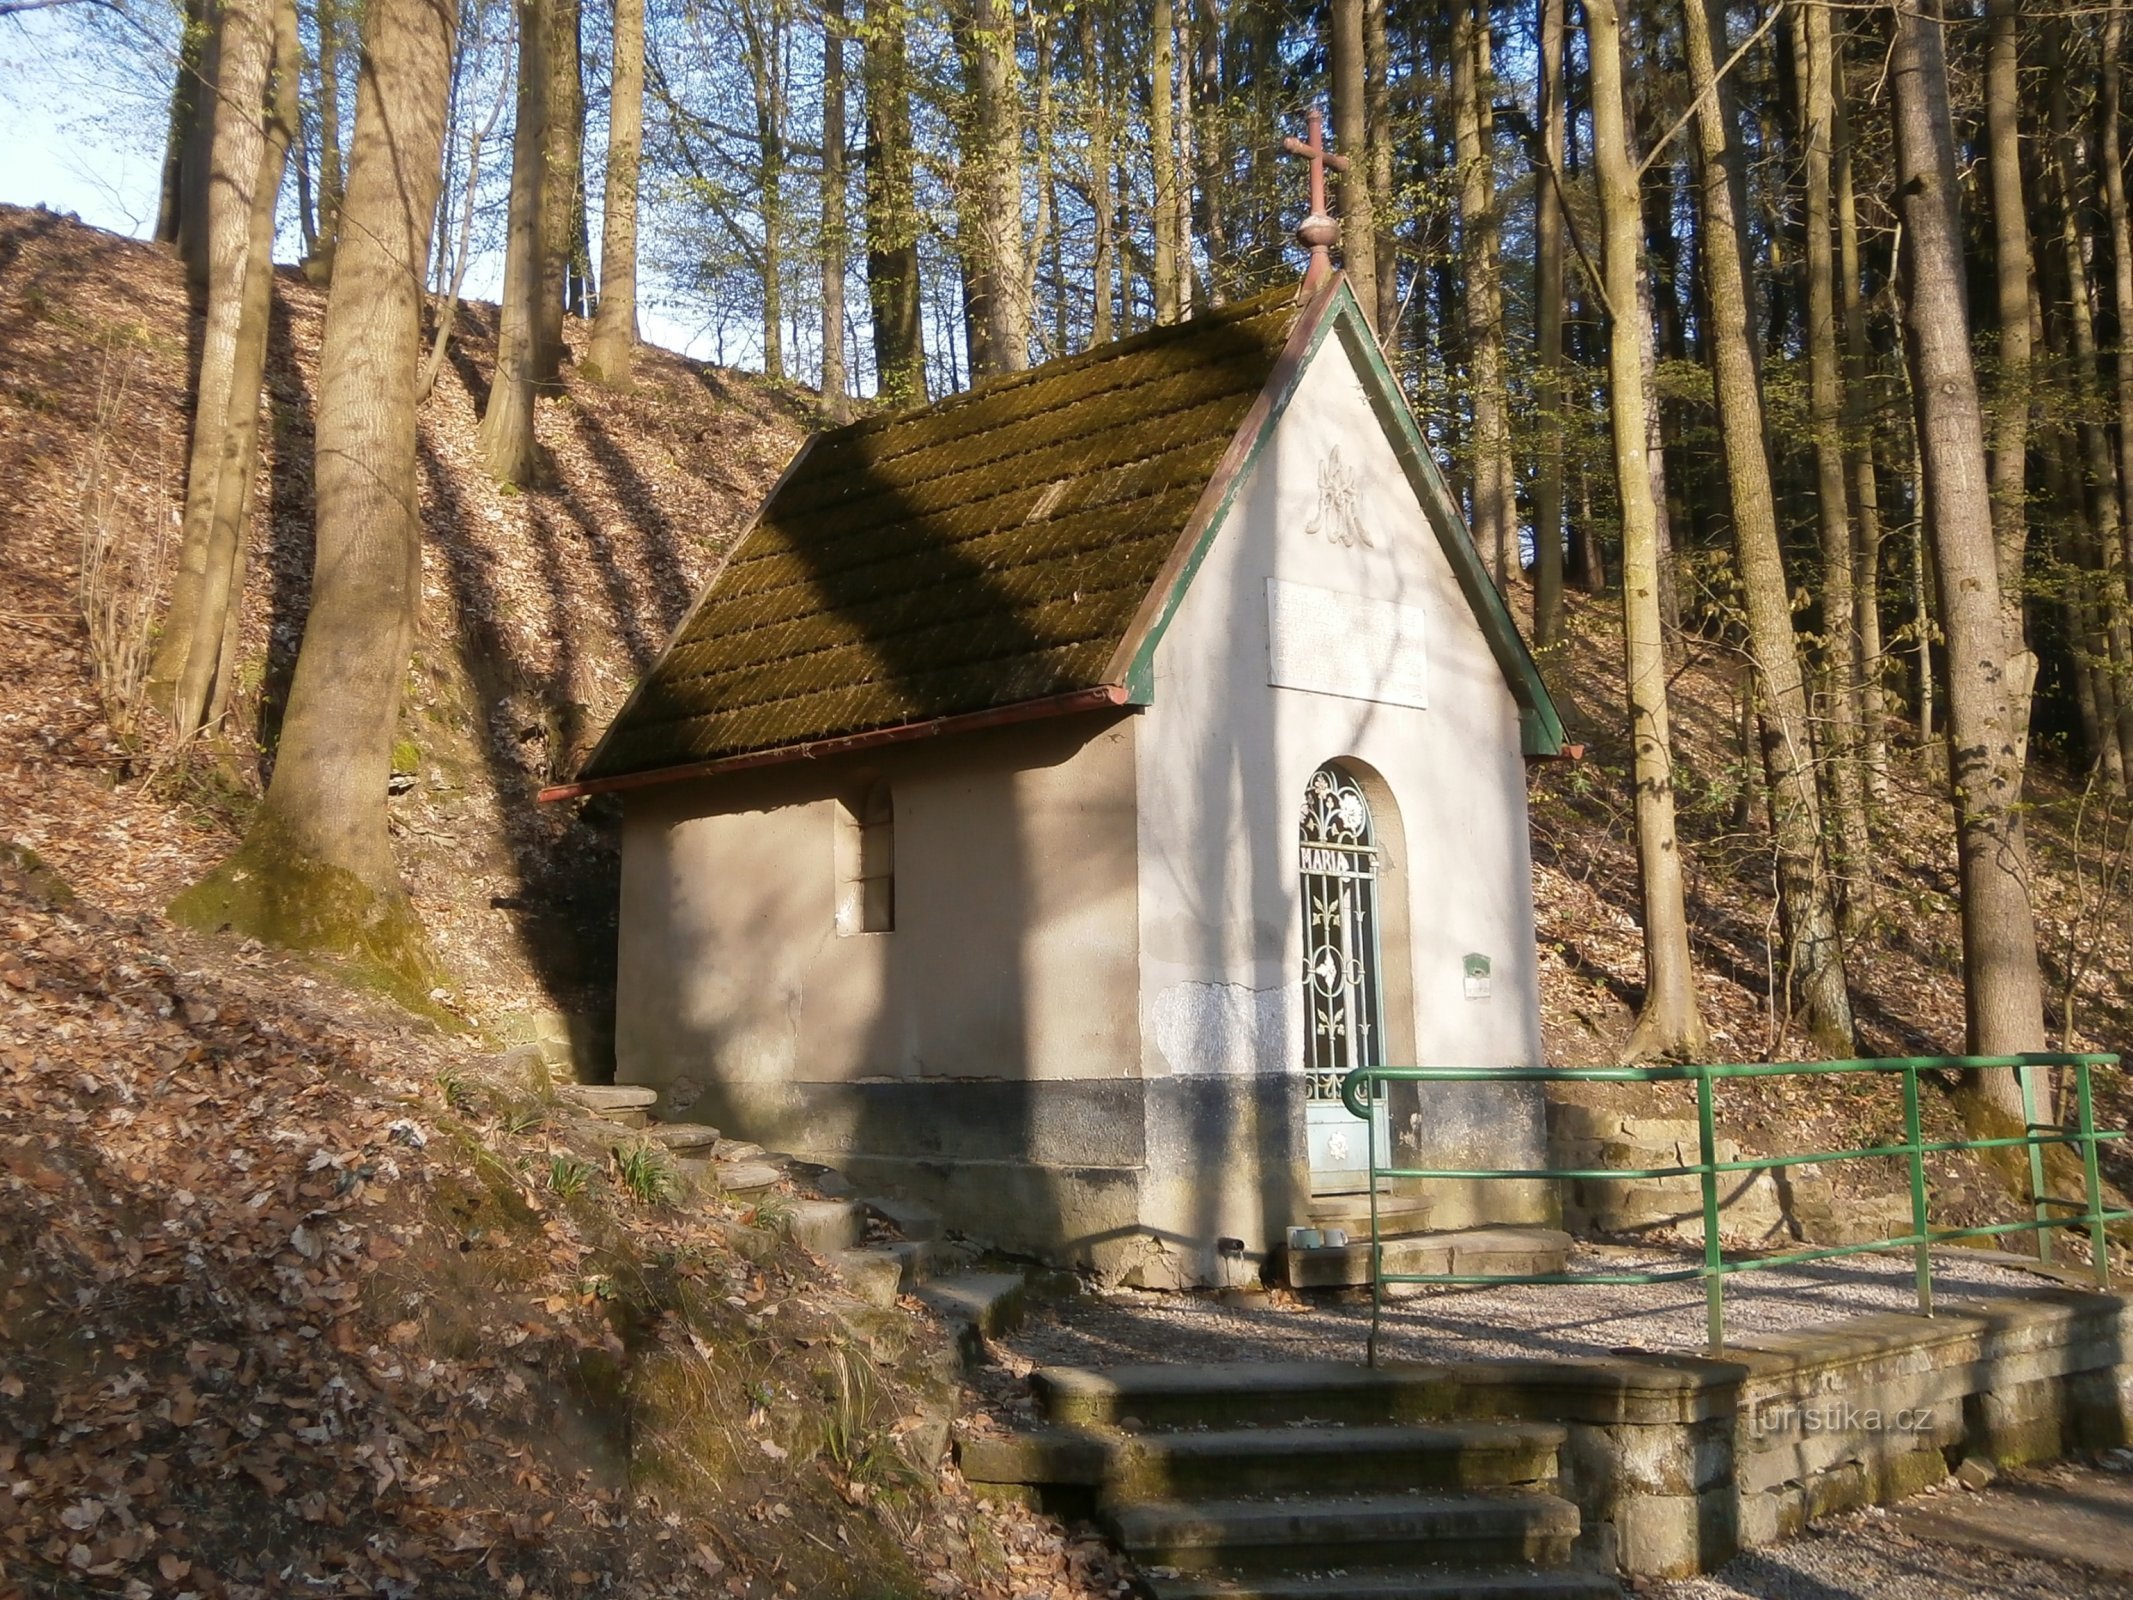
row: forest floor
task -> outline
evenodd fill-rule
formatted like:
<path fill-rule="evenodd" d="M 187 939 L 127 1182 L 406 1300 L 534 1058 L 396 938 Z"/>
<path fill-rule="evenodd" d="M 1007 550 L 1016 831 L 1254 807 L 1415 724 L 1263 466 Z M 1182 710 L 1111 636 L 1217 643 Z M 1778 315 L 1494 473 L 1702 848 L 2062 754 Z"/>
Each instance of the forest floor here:
<path fill-rule="evenodd" d="M 39 211 L 0 208 L 0 1041 L 0 1595 L 258 1600 L 285 1595 L 400 1595 L 1111 1596 L 1126 1584 L 1103 1544 L 1031 1513 L 974 1502 L 942 1456 L 956 1360 L 946 1333 L 913 1301 L 885 1317 L 773 1230 L 776 1205 L 694 1192 L 613 1128 L 585 1124 L 497 1049 L 530 1012 L 598 1013 L 611 984 L 615 853 L 611 819 L 532 798 L 573 764 L 652 655 L 812 419 L 803 395 L 650 350 L 629 394 L 577 382 L 538 409 L 545 481 L 502 492 L 474 464 L 472 424 L 491 308 L 476 306 L 423 418 L 424 601 L 391 818 L 412 893 L 453 985 L 439 999 L 463 1029 L 421 1023 L 321 966 L 170 925 L 163 904 L 232 849 L 262 782 L 261 755 L 285 694 L 308 583 L 311 394 L 324 296 L 289 272 L 278 278 L 266 452 L 256 489 L 240 695 L 224 747 L 159 757 L 128 674 L 173 557 L 193 326 L 178 268 L 163 253 Z M 85 536 L 104 576 L 84 585 Z"/>
<path fill-rule="evenodd" d="M 218 746 L 162 754 L 134 685 L 174 552 L 196 319 L 168 256 L 48 213 L 0 207 L 0 925 L 0 1473 L 0 1568 L 40 1592 L 105 1595 L 569 1591 L 574 1571 L 616 1572 L 619 1592 L 838 1593 L 831 1572 L 862 1572 L 871 1592 L 1106 1594 L 1121 1580 L 1095 1546 L 1022 1514 L 977 1507 L 912 1451 L 938 1346 L 873 1351 L 820 1265 L 786 1248 L 750 1260 L 761 1218 L 715 1199 L 644 1197 L 537 1089 L 496 1071 L 496 1050 L 548 1014 L 600 1020 L 612 1007 L 616 818 L 602 803 L 538 806 L 537 788 L 572 771 L 817 416 L 810 394 L 649 350 L 628 393 L 577 380 L 538 407 L 542 481 L 501 490 L 477 466 L 473 426 L 492 350 L 492 307 L 469 306 L 421 426 L 424 602 L 390 809 L 396 846 L 449 985 L 436 998 L 464 1032 L 419 1026 L 321 966 L 171 927 L 161 908 L 232 849 L 258 795 L 293 664 L 310 577 L 310 409 L 324 296 L 291 272 L 279 276 L 236 705 Z M 1544 1026 L 1551 1061 L 1608 1062 L 1627 1038 L 1642 969 L 1615 601 L 1574 597 L 1571 644 L 1549 664 L 1585 757 L 1535 767 L 1532 797 Z M 1740 745 L 1738 664 L 1719 644 L 1675 638 L 1676 771 L 1700 991 L 1718 1057 L 1812 1055 L 1790 1023 L 1771 907 L 1771 852 Z M 1953 833 L 1936 755 L 1893 723 L 1869 899 L 1849 949 L 1863 1054 L 1958 1050 L 1963 1018 Z M 2126 804 L 2091 793 L 2040 740 L 2027 812 L 2054 1037 L 2110 1049 L 2133 1016 Z M 1729 1087 L 1721 1116 L 1746 1147 L 1840 1145 L 1891 1131 L 1895 1099 L 1824 1081 Z M 1937 1216 L 1992 1221 L 1999 1190 L 1976 1166 L 1946 1159 L 1935 1170 Z M 679 1395 L 712 1412 L 717 1438 L 673 1443 Z M 618 1461 L 659 1462 L 650 1499 L 623 1500 Z M 1640 1115 L 1683 1108 L 1671 1085 L 1622 1092 Z M 687 1492 L 710 1461 L 739 1473 L 717 1497 Z M 2102 1120 L 2133 1122 L 2133 1098 L 2111 1077 Z"/>

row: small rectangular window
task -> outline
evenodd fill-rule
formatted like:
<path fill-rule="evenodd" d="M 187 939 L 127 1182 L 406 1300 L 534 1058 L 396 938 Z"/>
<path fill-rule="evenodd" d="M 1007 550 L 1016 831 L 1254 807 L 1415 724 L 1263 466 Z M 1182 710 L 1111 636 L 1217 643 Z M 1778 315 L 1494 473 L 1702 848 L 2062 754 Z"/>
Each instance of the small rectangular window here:
<path fill-rule="evenodd" d="M 894 817 L 892 797 L 887 784 L 871 784 L 856 808 L 846 802 L 838 805 L 836 862 L 837 876 L 836 928 L 840 936 L 893 931 L 894 923 Z"/>

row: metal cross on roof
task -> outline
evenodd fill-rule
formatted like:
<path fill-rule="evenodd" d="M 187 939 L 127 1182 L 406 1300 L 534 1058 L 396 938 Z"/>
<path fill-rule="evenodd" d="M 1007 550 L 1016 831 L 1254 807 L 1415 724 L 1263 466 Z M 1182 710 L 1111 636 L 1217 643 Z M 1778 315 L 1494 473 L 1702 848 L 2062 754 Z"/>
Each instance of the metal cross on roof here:
<path fill-rule="evenodd" d="M 1296 238 L 1310 250 L 1310 263 L 1302 286 L 1307 293 L 1317 286 L 1331 269 L 1329 248 L 1340 239 L 1340 227 L 1328 211 L 1324 174 L 1326 167 L 1345 174 L 1350 164 L 1347 158 L 1325 150 L 1323 138 L 1323 115 L 1315 104 L 1307 112 L 1308 141 L 1285 136 L 1281 149 L 1286 153 L 1308 159 L 1311 163 L 1310 212 L 1296 230 Z"/>

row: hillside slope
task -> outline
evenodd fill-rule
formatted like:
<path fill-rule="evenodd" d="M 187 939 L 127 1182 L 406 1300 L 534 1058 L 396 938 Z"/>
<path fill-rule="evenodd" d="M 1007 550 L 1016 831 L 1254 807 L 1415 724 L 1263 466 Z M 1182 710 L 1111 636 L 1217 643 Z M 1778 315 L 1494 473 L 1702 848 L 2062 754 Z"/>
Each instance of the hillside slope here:
<path fill-rule="evenodd" d="M 38 212 L 0 212 L 0 983 L 0 1501 L 0 1596 L 249 1599 L 295 1594 L 564 1596 L 1113 1595 L 1121 1581 L 1102 1548 L 1022 1511 L 976 1505 L 940 1459 L 955 1353 L 920 1307 L 881 1312 L 776 1231 L 781 1196 L 745 1202 L 694 1190 L 633 1140 L 558 1101 L 527 1057 L 495 1050 L 529 1010 L 603 1011 L 613 939 L 613 850 L 599 819 L 531 802 L 625 691 L 800 435 L 800 401 L 740 377 L 647 351 L 642 387 L 624 396 L 580 386 L 540 410 L 552 482 L 527 494 L 497 493 L 471 464 L 472 398 L 486 346 L 464 351 L 424 413 L 425 597 L 392 821 L 415 898 L 458 985 L 443 1000 L 490 1035 L 423 1024 L 310 962 L 170 926 L 159 908 L 236 842 L 300 632 L 309 550 L 309 406 L 321 297 L 282 276 L 245 620 L 245 682 L 227 755 L 157 756 L 124 686 L 165 570 L 182 475 L 190 317 L 176 267 L 157 251 Z M 85 529 L 106 566 L 84 583 Z"/>
<path fill-rule="evenodd" d="M 444 1005 L 492 1029 L 544 1011 L 600 1015 L 612 960 L 613 848 L 597 812 L 535 805 L 534 790 L 573 768 L 796 447 L 810 416 L 804 395 L 648 348 L 627 394 L 574 379 L 537 409 L 545 481 L 526 491 L 498 489 L 480 468 L 473 435 L 492 353 L 494 307 L 467 306 L 436 391 L 422 409 L 423 600 L 390 818 L 412 897 L 455 984 Z M 139 574 L 168 571 L 183 480 L 192 322 L 178 266 L 160 251 L 42 212 L 0 207 L 0 514 L 11 532 L 0 558 L 10 696 L 0 712 L 0 767 L 16 800 L 5 835 L 35 850 L 82 893 L 115 912 L 156 912 L 232 847 L 262 775 L 301 633 L 311 558 L 311 410 L 325 296 L 292 271 L 279 273 L 239 670 L 227 761 L 143 759 L 153 740 L 127 739 L 128 675 L 100 694 L 96 662 L 125 650 L 86 648 L 79 596 L 84 528 L 102 530 L 111 546 L 95 599 L 118 611 L 117 647 L 130 641 Z"/>

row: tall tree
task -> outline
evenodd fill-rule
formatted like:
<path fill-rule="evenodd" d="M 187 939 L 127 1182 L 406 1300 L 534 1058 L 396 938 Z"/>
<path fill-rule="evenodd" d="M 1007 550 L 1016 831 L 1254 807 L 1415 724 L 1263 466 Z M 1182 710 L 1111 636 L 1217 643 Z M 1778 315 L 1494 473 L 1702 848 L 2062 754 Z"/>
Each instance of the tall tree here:
<path fill-rule="evenodd" d="M 234 630 L 256 451 L 271 299 L 275 207 L 295 122 L 300 55 L 291 0 L 227 0 L 220 8 L 220 67 L 208 202 L 209 269 L 178 573 L 149 676 L 182 738 L 207 726 L 229 633 Z"/>
<path fill-rule="evenodd" d="M 1514 479 L 1510 451 L 1508 392 L 1505 377 L 1504 307 L 1500 278 L 1500 225 L 1493 168 L 1493 79 L 1489 12 L 1484 0 L 1463 0 L 1454 27 L 1453 91 L 1460 222 L 1460 257 L 1465 295 L 1465 332 L 1472 415 L 1472 495 L 1474 534 L 1500 590 L 1508 590 L 1519 569 Z"/>
<path fill-rule="evenodd" d="M 2009 655 L 1993 534 L 1982 409 L 1972 359 L 1964 280 L 1964 245 L 1944 52 L 1941 0 L 1892 6 L 1890 73 L 1907 286 L 1904 313 L 1928 527 L 1931 531 L 1941 618 L 1948 638 L 1949 770 L 1957 822 L 1969 1049 L 1996 1055 L 2043 1048 L 2042 994 L 2021 811 L 2022 767 L 2008 683 Z M 1983 1090 L 2001 1110 L 2019 1119 L 2022 1104 L 2011 1074 L 1993 1074 Z"/>
<path fill-rule="evenodd" d="M 1532 497 L 1535 550 L 1534 643 L 1543 650 L 1562 639 L 1564 558 L 1563 533 L 1565 431 L 1569 417 L 1563 374 L 1563 320 L 1565 288 L 1564 225 L 1558 169 L 1564 148 L 1563 59 L 1567 0 L 1540 0 L 1539 39 L 1539 136 L 1542 167 L 1536 183 L 1534 235 L 1535 402 L 1539 412 Z"/>
<path fill-rule="evenodd" d="M 1717 75 L 1713 21 L 1702 0 L 1683 0 L 1684 31 L 1701 161 L 1701 259 L 1710 326 L 1709 339 L 1753 676 L 1763 730 L 1763 760 L 1770 788 L 1779 897 L 1794 969 L 1811 1030 L 1824 1045 L 1845 1054 L 1852 1044 L 1852 1020 L 1830 880 L 1824 860 L 1811 724 L 1782 553 L 1766 439 L 1745 246 L 1735 207 L 1740 178 L 1730 96 Z"/>
<path fill-rule="evenodd" d="M 845 285 L 849 248 L 847 205 L 845 62 L 846 25 L 844 0 L 823 0 L 822 20 L 823 32 L 822 121 L 823 153 L 820 232 L 822 327 L 822 390 L 827 413 L 833 424 L 845 421 L 849 414 L 845 352 Z"/>
<path fill-rule="evenodd" d="M 1151 42 L 1149 136 L 1154 177 L 1152 235 L 1155 319 L 1160 325 L 1178 321 L 1185 312 L 1178 291 L 1180 243 L 1176 233 L 1177 201 L 1176 135 L 1173 84 L 1176 60 L 1176 32 L 1173 0 L 1153 0 L 1150 11 Z"/>
<path fill-rule="evenodd" d="M 1804 104 L 1805 240 L 1802 261 L 1807 281 L 1806 304 L 1810 379 L 1809 408 L 1821 548 L 1823 664 L 1826 682 L 1825 761 L 1829 805 L 1834 821 L 1834 864 L 1843 889 L 1842 908 L 1856 928 L 1873 902 L 1865 775 L 1860 754 L 1861 707 L 1855 583 L 1855 552 L 1844 439 L 1843 368 L 1839 354 L 1832 167 L 1835 138 L 1834 48 L 1828 8 L 1814 4 L 1795 10 Z"/>
<path fill-rule="evenodd" d="M 562 330 L 573 256 L 580 246 L 582 227 L 584 108 L 581 50 L 581 0 L 541 0 L 548 34 L 544 59 L 547 71 L 542 120 L 544 139 L 538 219 L 537 293 L 535 304 L 533 374 L 536 385 L 555 385 L 567 352 Z"/>
<path fill-rule="evenodd" d="M 1609 352 L 1612 433 L 1622 518 L 1625 675 L 1629 699 L 1646 970 L 1645 994 L 1629 1049 L 1632 1056 L 1698 1053 L 1708 1038 L 1695 996 L 1674 798 L 1666 666 L 1661 629 L 1655 504 L 1646 456 L 1649 399 L 1638 338 L 1626 319 L 1636 314 L 1642 213 L 1625 119 L 1621 14 L 1616 0 L 1584 0 L 1591 78 L 1593 147 L 1603 216 L 1605 295 L 1612 313 Z"/>
<path fill-rule="evenodd" d="M 637 236 L 644 74 L 644 0 L 614 0 L 614 15 L 608 150 L 604 186 L 599 294 L 588 353 L 587 368 L 612 385 L 629 384 L 637 341 Z M 840 77 L 836 144 L 841 161 L 842 130 Z M 832 31 L 833 48 L 841 50 L 841 34 Z M 833 347 L 841 355 L 841 338 L 826 346 L 826 356 Z"/>
<path fill-rule="evenodd" d="M 907 0 L 863 0 L 863 87 L 867 132 L 864 156 L 867 271 L 878 393 L 892 405 L 923 403 L 927 397 L 921 310 L 918 246 L 919 228 L 913 184 L 912 128 L 906 57 Z"/>
<path fill-rule="evenodd" d="M 320 284 L 330 279 L 338 233 L 345 180 L 341 136 L 340 80 L 344 48 L 343 33 L 345 21 L 339 0 L 316 0 L 315 10 L 317 91 L 320 137 L 318 224 L 312 250 L 305 263 L 306 274 Z"/>
<path fill-rule="evenodd" d="M 2017 751 L 2024 746 L 2037 658 L 2026 648 L 2025 562 L 2029 523 L 2027 472 L 2030 413 L 2032 295 L 2029 214 L 2023 191 L 2020 138 L 2019 21 L 2022 0 L 1988 0 L 1989 27 L 1985 97 L 1995 249 L 1999 390 L 1994 416 L 1990 457 L 1992 516 L 2005 633 L 2010 651 L 2008 697 L 2017 729 Z"/>
<path fill-rule="evenodd" d="M 446 94 L 457 19 L 454 0 L 368 0 L 342 235 L 322 336 L 316 418 L 316 555 L 313 594 L 269 787 L 236 854 L 173 904 L 172 913 L 192 925 L 226 926 L 277 944 L 347 955 L 412 999 L 427 991 L 429 964 L 419 922 L 395 869 L 387 824 L 387 784 L 420 587 L 420 514 L 416 483 L 416 399 L 424 283 L 440 181 Z"/>
<path fill-rule="evenodd" d="M 1339 186 L 1342 267 L 1361 305 L 1375 318 L 1379 309 L 1375 258 L 1378 234 L 1372 195 L 1365 33 L 1365 0 L 1332 0 L 1329 12 L 1329 53 L 1335 147 L 1349 158 Z"/>
<path fill-rule="evenodd" d="M 961 120 L 962 158 L 959 193 L 965 238 L 961 242 L 969 291 L 970 357 L 974 377 L 1027 369 L 1031 328 L 1022 202 L 1022 133 L 1013 0 L 956 0 L 957 39 L 964 62 L 967 112 Z"/>
<path fill-rule="evenodd" d="M 1093 215 L 1091 343 L 1101 345 L 1113 337 L 1113 298 L 1112 279 L 1115 252 L 1110 74 L 1095 6 L 1077 7 L 1088 173 L 1087 193 Z"/>
<path fill-rule="evenodd" d="M 526 484 L 536 473 L 534 394 L 546 160 L 551 0 L 518 0 L 517 102 L 508 203 L 506 247 L 494 369 L 478 436 L 486 466 L 498 483 Z"/>

